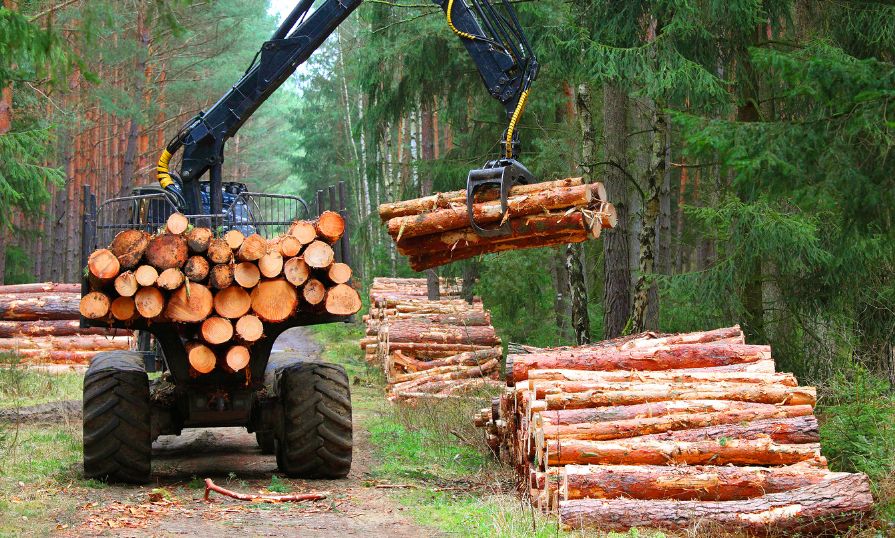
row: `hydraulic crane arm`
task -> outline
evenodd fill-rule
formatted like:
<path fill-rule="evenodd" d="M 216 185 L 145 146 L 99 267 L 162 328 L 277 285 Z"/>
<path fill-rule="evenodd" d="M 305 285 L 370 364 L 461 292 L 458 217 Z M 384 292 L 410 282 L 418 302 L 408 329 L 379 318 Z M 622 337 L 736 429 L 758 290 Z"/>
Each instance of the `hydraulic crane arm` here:
<path fill-rule="evenodd" d="M 158 162 L 158 180 L 163 188 L 181 191 L 186 213 L 219 215 L 222 211 L 222 167 L 225 141 L 232 137 L 259 106 L 294 73 L 363 0 L 300 0 L 269 40 L 264 43 L 252 63 L 238 82 L 212 106 L 188 122 L 168 144 Z M 445 11 L 448 25 L 461 39 L 476 65 L 489 92 L 506 107 L 509 124 L 503 140 L 504 150 L 502 157 L 485 165 L 486 176 L 493 176 L 496 171 L 512 169 L 501 181 L 502 192 L 513 182 L 530 180 L 530 174 L 515 160 L 518 147 L 518 137 L 515 127 L 525 105 L 531 83 L 537 77 L 538 65 L 509 0 L 500 0 L 497 6 L 486 0 L 442 0 L 432 0 Z M 210 207 L 203 207 L 198 181 L 207 171 L 210 183 Z M 171 157 L 182 148 L 183 152 L 179 175 L 170 169 Z M 475 173 L 480 171 L 470 173 L 470 185 Z M 482 183 L 494 183 L 494 178 Z"/>

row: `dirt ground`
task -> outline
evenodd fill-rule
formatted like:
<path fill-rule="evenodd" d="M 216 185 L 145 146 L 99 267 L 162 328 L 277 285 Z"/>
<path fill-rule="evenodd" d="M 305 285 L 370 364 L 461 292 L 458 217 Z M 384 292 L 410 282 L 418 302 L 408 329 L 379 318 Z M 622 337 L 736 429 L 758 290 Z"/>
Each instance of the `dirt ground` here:
<path fill-rule="evenodd" d="M 93 536 L 98 534 L 122 536 L 304 536 L 308 537 L 363 536 L 413 537 L 434 534 L 431 530 L 417 526 L 403 512 L 403 508 L 389 498 L 387 490 L 376 488 L 369 474 L 375 463 L 368 433 L 362 428 L 367 411 L 355 409 L 354 458 L 350 476 L 341 480 L 305 481 L 282 479 L 295 492 L 328 492 L 324 501 L 302 503 L 258 504 L 235 500 L 212 493 L 211 503 L 203 500 L 204 488 L 197 485 L 205 478 L 212 478 L 217 484 L 242 492 L 255 492 L 271 485 L 271 477 L 277 470 L 274 456 L 261 455 L 254 437 L 241 428 L 189 429 L 179 436 L 162 436 L 153 446 L 153 484 L 140 487 L 111 486 L 88 490 L 77 511 L 78 521 L 62 530 L 66 536 Z M 295 328 L 281 336 L 274 350 L 291 350 L 317 355 L 321 351 L 302 328 Z"/>

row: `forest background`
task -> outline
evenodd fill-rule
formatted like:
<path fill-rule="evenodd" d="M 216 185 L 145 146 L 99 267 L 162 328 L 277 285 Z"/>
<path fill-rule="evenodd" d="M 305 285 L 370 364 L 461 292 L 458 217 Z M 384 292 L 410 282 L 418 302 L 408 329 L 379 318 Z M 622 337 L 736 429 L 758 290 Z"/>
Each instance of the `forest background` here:
<path fill-rule="evenodd" d="M 886 2 L 835 0 L 662 0 L 650 1 L 514 0 L 543 67 L 521 125 L 523 162 L 542 180 L 579 176 L 604 183 L 619 215 L 619 227 L 584 245 L 504 253 L 440 268 L 441 276 L 462 276 L 484 300 L 504 341 L 549 346 L 609 338 L 639 330 L 688 331 L 741 323 L 751 343 L 771 343 L 778 366 L 819 387 L 825 452 L 836 469 L 865 471 L 875 479 L 879 493 L 890 486 L 895 465 L 895 313 L 895 6 Z M 237 80 L 278 22 L 266 0 L 4 0 L 0 16 L 0 275 L 6 283 L 80 278 L 80 224 L 85 186 L 101 201 L 153 183 L 157 154 L 179 126 L 215 100 Z M 414 276 L 377 219 L 377 204 L 462 187 L 468 171 L 495 157 L 505 124 L 502 108 L 487 95 L 471 62 L 437 6 L 411 0 L 368 0 L 228 144 L 223 176 L 258 190 L 313 196 L 316 190 L 341 179 L 349 185 L 351 237 L 358 280 L 367 286 L 375 275 Z"/>

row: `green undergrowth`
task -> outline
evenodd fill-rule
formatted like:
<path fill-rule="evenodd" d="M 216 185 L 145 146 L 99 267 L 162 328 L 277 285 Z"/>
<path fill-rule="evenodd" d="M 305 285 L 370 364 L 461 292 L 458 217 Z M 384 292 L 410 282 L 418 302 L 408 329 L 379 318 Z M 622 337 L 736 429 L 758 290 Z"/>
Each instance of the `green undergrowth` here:
<path fill-rule="evenodd" d="M 29 370 L 20 365 L 18 357 L 13 354 L 1 354 L 0 359 L 0 409 L 27 406 L 62 400 L 80 400 L 82 395 L 82 373 L 52 373 Z"/>

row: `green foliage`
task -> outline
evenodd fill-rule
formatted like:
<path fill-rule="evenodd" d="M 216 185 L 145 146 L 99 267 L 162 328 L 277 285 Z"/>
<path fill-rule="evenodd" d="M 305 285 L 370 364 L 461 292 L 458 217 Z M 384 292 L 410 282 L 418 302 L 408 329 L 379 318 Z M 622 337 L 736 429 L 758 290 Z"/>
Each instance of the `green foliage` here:
<path fill-rule="evenodd" d="M 22 131 L 12 131 L 0 136 L 0 226 L 8 228 L 13 209 L 18 208 L 27 213 L 36 213 L 49 199 L 49 186 L 53 184 L 62 185 L 65 176 L 59 169 L 45 165 L 52 154 L 53 132 L 45 127 Z"/>
<path fill-rule="evenodd" d="M 34 81 L 47 77 L 56 82 L 60 82 L 75 63 L 75 57 L 71 55 L 61 36 L 50 26 L 42 28 L 38 22 L 33 22 L 26 16 L 19 12 L 0 7 L 0 87 L 4 87 L 12 81 Z"/>
<path fill-rule="evenodd" d="M 267 490 L 271 492 L 283 494 L 288 493 L 292 491 L 292 487 L 277 475 L 272 475 L 269 486 L 268 485 Z"/>
<path fill-rule="evenodd" d="M 33 265 L 32 262 L 21 247 L 10 245 L 6 247 L 6 264 L 4 274 L 4 284 L 17 284 L 35 282 L 35 277 L 32 272 Z"/>

